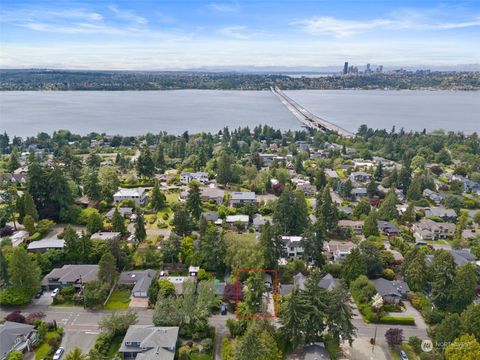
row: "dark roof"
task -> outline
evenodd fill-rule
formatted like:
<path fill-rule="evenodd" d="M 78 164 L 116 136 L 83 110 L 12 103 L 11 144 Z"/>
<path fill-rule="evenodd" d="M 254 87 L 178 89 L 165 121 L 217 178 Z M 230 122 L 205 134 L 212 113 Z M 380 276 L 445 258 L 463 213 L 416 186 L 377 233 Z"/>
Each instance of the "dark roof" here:
<path fill-rule="evenodd" d="M 387 295 L 394 296 L 402 297 L 402 294 L 406 294 L 409 290 L 408 286 L 405 282 L 401 281 L 397 281 L 393 280 L 394 281 L 387 280 L 383 278 L 372 280 L 372 281 L 377 291 L 382 297 Z"/>

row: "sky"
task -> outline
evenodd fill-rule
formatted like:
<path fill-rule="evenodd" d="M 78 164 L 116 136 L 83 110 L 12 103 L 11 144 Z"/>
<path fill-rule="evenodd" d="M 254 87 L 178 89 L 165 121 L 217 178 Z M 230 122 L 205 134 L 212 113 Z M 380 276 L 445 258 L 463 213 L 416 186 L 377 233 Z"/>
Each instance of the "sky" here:
<path fill-rule="evenodd" d="M 116 69 L 121 70 L 173 70 L 199 68 L 263 68 L 342 67 L 345 61 L 361 66 L 368 63 L 393 67 L 441 67 L 480 63 L 480 1 L 442 1 L 418 0 L 414 1 L 308 0 L 207 1 L 197 0 L 98 0 L 94 1 L 40 0 L 0 0 L 0 68 Z"/>

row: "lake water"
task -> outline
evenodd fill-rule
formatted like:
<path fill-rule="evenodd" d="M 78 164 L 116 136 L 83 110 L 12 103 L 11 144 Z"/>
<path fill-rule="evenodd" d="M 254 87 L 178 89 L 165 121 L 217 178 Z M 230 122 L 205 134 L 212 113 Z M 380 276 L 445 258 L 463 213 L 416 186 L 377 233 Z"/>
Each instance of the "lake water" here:
<path fill-rule="evenodd" d="M 34 135 L 41 131 L 50 133 L 59 129 L 68 129 L 75 133 L 104 132 L 110 134 L 135 135 L 165 131 L 178 135 L 186 130 L 192 133 L 200 131 L 215 132 L 226 126 L 233 128 L 266 124 L 283 130 L 300 128 L 300 123 L 270 91 L 235 91 L 179 90 L 174 91 L 129 91 L 107 92 L 98 91 L 58 92 L 0 92 L 0 131 L 23 137 Z M 356 131 L 360 125 L 365 123 L 374 128 L 391 128 L 394 124 L 397 129 L 430 130 L 441 128 L 469 133 L 480 130 L 480 92 L 418 91 L 366 91 L 356 90 L 322 91 L 286 91 L 286 94 L 314 113 L 351 131 Z"/>

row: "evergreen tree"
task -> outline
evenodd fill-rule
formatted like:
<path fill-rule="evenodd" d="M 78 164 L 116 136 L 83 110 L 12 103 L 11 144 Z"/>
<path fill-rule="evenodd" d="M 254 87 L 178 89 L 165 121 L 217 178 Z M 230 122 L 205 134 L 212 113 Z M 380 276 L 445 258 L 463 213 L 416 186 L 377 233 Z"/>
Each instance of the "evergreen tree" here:
<path fill-rule="evenodd" d="M 332 232 L 336 229 L 338 222 L 338 212 L 336 207 L 332 200 L 329 187 L 324 187 L 323 191 L 317 200 L 316 214 L 318 222 L 322 223 L 326 231 Z"/>
<path fill-rule="evenodd" d="M 0 280 L 7 284 L 9 283 L 8 268 L 8 264 L 3 252 L 2 248 L 0 246 Z"/>
<path fill-rule="evenodd" d="M 367 189 L 367 195 L 370 197 L 368 198 L 373 198 L 376 194 L 377 196 L 378 188 L 375 179 L 372 177 L 370 181 L 367 185 L 366 191 Z"/>
<path fill-rule="evenodd" d="M 323 190 L 323 189 L 327 184 L 327 179 L 326 177 L 324 168 L 319 168 L 315 174 L 315 182 L 314 182 L 317 189 L 319 191 Z"/>
<path fill-rule="evenodd" d="M 460 312 L 464 310 L 468 305 L 472 303 L 476 296 L 476 282 L 477 275 L 476 270 L 474 265 L 470 263 L 465 265 L 458 268 L 457 269 L 452 285 L 448 290 L 450 293 L 450 300 L 448 304 L 449 310 L 455 312 Z"/>
<path fill-rule="evenodd" d="M 291 187 L 288 184 L 277 201 L 274 210 L 273 216 L 273 220 L 274 224 L 278 225 L 281 230 L 283 234 L 288 234 L 293 235 L 294 233 L 295 224 L 294 211 L 296 207 L 296 202 L 295 195 Z"/>
<path fill-rule="evenodd" d="M 343 183 L 342 183 L 340 192 L 343 197 L 348 199 L 352 198 L 352 191 L 353 187 L 352 183 L 350 179 L 348 179 Z"/>
<path fill-rule="evenodd" d="M 174 232 L 179 235 L 182 236 L 186 235 L 190 233 L 192 228 L 192 223 L 189 211 L 184 204 L 176 204 L 174 211 L 174 216 L 172 222 L 174 228 Z"/>
<path fill-rule="evenodd" d="M 297 286 L 294 286 L 292 291 L 288 299 L 283 313 L 281 319 L 282 325 L 283 323 L 282 331 L 285 336 L 285 338 L 290 340 L 292 348 L 296 348 L 303 343 L 305 331 L 305 319 L 309 313 L 315 310 L 306 298 L 301 293 Z"/>
<path fill-rule="evenodd" d="M 383 166 L 381 162 L 379 162 L 379 163 L 375 170 L 373 179 L 377 181 L 382 181 L 383 179 Z"/>
<path fill-rule="evenodd" d="M 366 199 L 361 199 L 357 204 L 353 211 L 353 216 L 357 219 L 361 219 L 362 216 L 366 216 L 370 213 L 371 209 L 369 201 Z"/>
<path fill-rule="evenodd" d="M 14 147 L 12 150 L 11 154 L 10 152 L 9 160 L 7 164 L 7 168 L 10 173 L 13 173 L 15 170 L 21 166 L 20 161 L 20 155 L 17 147 Z"/>
<path fill-rule="evenodd" d="M 31 235 L 33 235 L 35 232 L 35 224 L 34 220 L 30 215 L 26 215 L 23 220 L 23 224 L 25 228 L 29 233 Z"/>
<path fill-rule="evenodd" d="M 27 192 L 23 195 L 23 203 L 22 201 L 23 207 L 23 214 L 25 215 L 29 215 L 35 220 L 33 221 L 38 221 L 39 219 L 37 210 L 33 199 L 31 195 Z"/>
<path fill-rule="evenodd" d="M 155 166 L 158 168 L 163 168 L 161 167 L 165 166 L 165 161 L 164 150 L 163 145 L 159 142 L 156 148 L 156 150 L 154 158 L 155 162 Z"/>
<path fill-rule="evenodd" d="M 364 222 L 363 228 L 364 236 L 367 238 L 371 236 L 379 236 L 379 232 L 377 220 L 377 216 L 375 210 L 372 210 Z"/>
<path fill-rule="evenodd" d="M 333 290 L 329 292 L 327 314 L 327 325 L 334 338 L 338 343 L 341 340 L 347 340 L 351 347 L 356 333 L 356 329 L 352 322 L 353 316 L 353 312 L 349 293 L 347 288 L 342 284 L 335 286 Z"/>
<path fill-rule="evenodd" d="M 204 234 L 201 238 L 200 242 L 200 246 L 199 253 L 201 261 L 202 267 L 209 271 L 222 272 L 225 267 L 224 261 L 226 252 L 226 246 L 223 235 L 219 233 L 215 225 L 209 223 Z"/>
<path fill-rule="evenodd" d="M 199 185 L 199 184 L 195 182 L 191 182 L 190 187 L 186 201 L 186 206 L 193 218 L 197 220 L 199 219 L 202 211 L 201 196 Z"/>
<path fill-rule="evenodd" d="M 278 269 L 278 260 L 284 256 L 284 244 L 282 239 L 278 232 L 277 228 L 271 225 L 268 220 L 261 228 L 260 239 L 260 243 L 263 250 L 264 256 L 264 262 L 266 269 Z"/>
<path fill-rule="evenodd" d="M 217 163 L 217 181 L 221 184 L 225 185 L 233 181 L 233 171 L 232 166 L 234 159 L 229 155 L 225 149 L 223 149 Z"/>
<path fill-rule="evenodd" d="M 398 218 L 398 212 L 396 206 L 398 202 L 398 199 L 394 189 L 391 188 L 385 198 L 380 207 L 377 215 L 380 220 L 390 221 Z"/>
<path fill-rule="evenodd" d="M 435 253 L 430 270 L 432 275 L 432 279 L 431 283 L 432 287 L 432 300 L 435 305 L 441 309 L 446 309 L 451 300 L 451 293 L 449 290 L 455 278 L 455 262 L 452 254 L 443 250 L 440 250 Z"/>
<path fill-rule="evenodd" d="M 325 264 L 325 257 L 323 254 L 323 246 L 325 241 L 327 241 L 327 236 L 326 231 L 323 224 L 319 220 L 314 224 L 310 224 L 305 231 L 303 235 L 302 243 L 302 247 L 304 251 L 303 255 L 305 260 L 311 261 L 317 266 L 321 266 Z"/>
<path fill-rule="evenodd" d="M 156 211 L 160 210 L 166 206 L 166 198 L 164 194 L 160 191 L 160 189 L 158 181 L 156 181 L 154 187 L 152 191 L 152 194 L 150 202 L 151 207 Z"/>
<path fill-rule="evenodd" d="M 111 287 L 115 283 L 118 273 L 116 265 L 116 261 L 114 257 L 111 253 L 107 252 L 101 258 L 99 262 L 99 267 L 98 278 L 102 283 L 106 283 Z"/>
<path fill-rule="evenodd" d="M 424 290 L 427 284 L 428 278 L 428 274 L 426 265 L 425 260 L 425 254 L 421 251 L 415 251 L 412 259 L 408 263 L 404 262 L 406 267 L 404 272 L 407 283 L 410 289 L 414 291 L 420 291 Z"/>
<path fill-rule="evenodd" d="M 367 275 L 367 265 L 365 259 L 359 249 L 356 248 L 351 251 L 351 253 L 347 255 L 343 263 L 342 268 L 342 277 L 346 282 L 348 284 L 356 279 L 361 275 Z"/>
<path fill-rule="evenodd" d="M 30 299 L 40 290 L 40 278 L 41 272 L 35 261 L 30 257 L 24 247 L 17 247 L 12 250 L 12 255 L 9 261 L 8 272 L 10 282 L 14 290 L 23 296 Z"/>
<path fill-rule="evenodd" d="M 120 213 L 117 207 L 115 210 L 112 216 L 112 230 L 115 232 L 119 232 L 123 235 L 125 235 L 127 231 L 124 218 Z"/>
<path fill-rule="evenodd" d="M 308 206 L 305 197 L 304 192 L 298 189 L 295 193 L 295 208 L 291 210 L 293 210 L 294 223 L 294 227 L 293 231 L 295 235 L 300 235 L 303 233 L 309 222 L 308 211 Z"/>
<path fill-rule="evenodd" d="M 97 212 L 92 212 L 89 216 L 87 220 L 87 229 L 90 234 L 94 234 L 95 233 L 103 230 L 103 220 L 101 215 Z"/>
<path fill-rule="evenodd" d="M 137 215 L 135 222 L 134 229 L 135 227 L 135 235 L 136 241 L 141 242 L 143 242 L 146 238 L 147 234 L 146 233 L 145 226 L 145 222 L 143 214 L 140 212 L 138 212 Z"/>
<path fill-rule="evenodd" d="M 410 202 L 406 210 L 403 214 L 402 217 L 402 221 L 405 223 L 410 223 L 410 224 L 416 221 L 416 216 L 415 207 L 413 202 Z"/>
<path fill-rule="evenodd" d="M 64 237 L 65 245 L 64 250 L 66 259 L 70 263 L 78 263 L 82 260 L 81 256 L 80 245 L 80 238 L 73 227 L 68 225 L 64 232 Z"/>
<path fill-rule="evenodd" d="M 150 151 L 148 148 L 143 152 L 142 152 L 138 158 L 136 165 L 137 174 L 141 177 L 145 177 L 149 178 L 153 177 L 153 176 L 155 172 L 155 165 Z"/>
<path fill-rule="evenodd" d="M 87 169 L 86 168 L 86 173 L 84 177 L 84 191 L 87 196 L 90 200 L 100 200 L 101 196 L 101 190 L 99 184 L 98 172 L 96 169 L 91 168 Z"/>

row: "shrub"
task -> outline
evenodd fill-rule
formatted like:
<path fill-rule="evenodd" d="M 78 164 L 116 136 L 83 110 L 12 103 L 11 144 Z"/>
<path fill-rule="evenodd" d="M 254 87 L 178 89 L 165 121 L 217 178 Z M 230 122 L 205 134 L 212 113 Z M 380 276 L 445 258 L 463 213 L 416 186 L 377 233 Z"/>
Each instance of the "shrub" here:
<path fill-rule="evenodd" d="M 0 237 L 5 237 L 10 236 L 12 235 L 14 231 L 13 227 L 6 225 L 0 229 Z"/>
<path fill-rule="evenodd" d="M 5 320 L 7 321 L 19 323 L 26 323 L 26 318 L 22 315 L 20 310 L 17 310 L 10 313 L 5 316 Z"/>
<path fill-rule="evenodd" d="M 386 331 L 385 336 L 387 342 L 390 346 L 399 345 L 403 342 L 403 330 L 399 328 L 391 328 Z"/>
<path fill-rule="evenodd" d="M 388 268 L 383 271 L 383 277 L 388 280 L 393 280 L 395 276 L 395 274 L 393 270 L 389 268 Z"/>
<path fill-rule="evenodd" d="M 408 343 L 412 348 L 416 354 L 420 354 L 422 351 L 421 347 L 422 341 L 419 337 L 415 336 L 411 336 L 408 341 Z"/>
<path fill-rule="evenodd" d="M 360 304 L 369 304 L 371 299 L 376 293 L 374 285 L 370 282 L 366 276 L 363 275 L 358 277 L 355 281 L 353 281 L 350 287 L 350 290 L 354 299 Z"/>
<path fill-rule="evenodd" d="M 25 305 L 29 303 L 31 299 L 23 294 L 19 293 L 19 292 L 12 288 L 8 288 L 8 289 L 1 291 L 0 292 L 0 304 L 4 305 L 13 306 L 18 306 Z"/>
<path fill-rule="evenodd" d="M 415 325 L 415 321 L 414 318 L 408 317 L 398 317 L 386 316 L 382 316 L 378 322 L 378 323 L 382 324 L 399 325 Z"/>
<path fill-rule="evenodd" d="M 45 219 L 43 219 L 38 222 L 36 229 L 41 235 L 42 237 L 48 234 L 52 230 L 55 225 L 55 222 L 51 220 Z"/>
<path fill-rule="evenodd" d="M 213 348 L 213 343 L 212 339 L 208 338 L 207 339 L 203 339 L 200 344 L 201 344 L 202 348 L 202 352 L 206 353 L 210 352 Z"/>
<path fill-rule="evenodd" d="M 35 232 L 30 238 L 31 241 L 35 241 L 40 240 L 42 236 L 40 232 Z"/>

